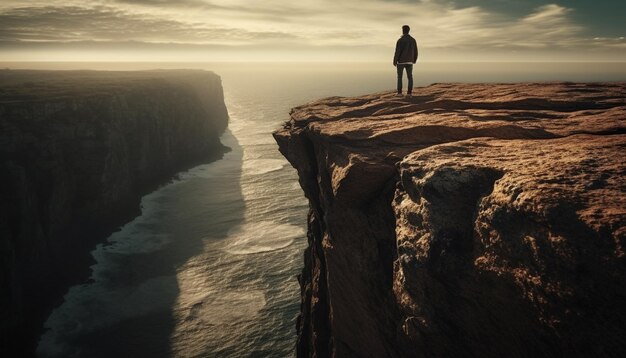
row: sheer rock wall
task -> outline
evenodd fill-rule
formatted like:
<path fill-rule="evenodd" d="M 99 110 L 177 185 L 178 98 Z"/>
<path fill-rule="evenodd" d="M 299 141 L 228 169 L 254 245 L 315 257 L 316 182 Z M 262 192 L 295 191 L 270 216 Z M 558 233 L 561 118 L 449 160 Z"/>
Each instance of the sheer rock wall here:
<path fill-rule="evenodd" d="M 2 351 L 24 354 L 31 354 L 45 315 L 59 301 L 69 285 L 87 277 L 90 259 L 89 250 L 117 227 L 138 214 L 141 196 L 168 180 L 177 172 L 220 157 L 225 149 L 218 139 L 226 127 L 228 119 L 219 76 L 206 71 L 153 71 L 131 72 L 69 71 L 28 71 L 0 70 L 0 181 L 0 300 L 0 334 Z"/>
<path fill-rule="evenodd" d="M 624 254 L 626 240 L 626 84 L 529 83 L 521 84 L 437 84 L 415 90 L 413 98 L 399 98 L 388 92 L 352 98 L 331 97 L 292 109 L 290 121 L 273 134 L 281 151 L 298 172 L 302 189 L 310 202 L 308 241 L 300 282 L 302 301 L 298 324 L 297 356 L 378 357 L 554 357 L 623 356 L 626 351 L 626 270 Z"/>

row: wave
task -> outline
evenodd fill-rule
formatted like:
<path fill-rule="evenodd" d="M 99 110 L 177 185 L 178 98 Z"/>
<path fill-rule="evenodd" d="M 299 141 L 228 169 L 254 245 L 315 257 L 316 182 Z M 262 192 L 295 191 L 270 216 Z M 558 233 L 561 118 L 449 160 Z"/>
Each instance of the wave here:
<path fill-rule="evenodd" d="M 243 166 L 243 171 L 244 175 L 259 175 L 269 173 L 274 171 L 281 170 L 288 163 L 284 160 L 280 159 L 252 159 L 244 161 Z"/>
<path fill-rule="evenodd" d="M 271 133 L 262 133 L 261 135 L 249 136 L 240 136 L 241 144 L 246 146 L 261 145 L 274 145 L 277 143 L 271 135 Z"/>
<path fill-rule="evenodd" d="M 113 288 L 106 282 L 97 282 L 73 286 L 65 297 L 65 302 L 51 314 L 45 324 L 47 332 L 41 336 L 37 351 L 37 355 L 41 357 L 53 357 L 74 356 L 72 342 L 76 338 L 104 327 L 108 327 L 124 320 L 158 311 L 166 310 L 175 299 L 178 291 L 178 284 L 175 276 L 161 276 L 147 280 L 136 286 L 119 287 Z"/>
<path fill-rule="evenodd" d="M 248 222 L 229 232 L 226 246 L 224 250 L 229 253 L 236 255 L 245 255 L 273 251 L 279 250 L 291 245 L 295 239 L 304 237 L 305 231 L 302 227 L 290 224 L 280 224 L 270 221 L 260 221 L 256 222 Z"/>
<path fill-rule="evenodd" d="M 297 181 L 293 182 L 292 181 L 290 188 L 291 186 L 291 190 L 298 191 L 298 192 L 302 190 L 302 187 L 301 187 L 299 182 Z"/>

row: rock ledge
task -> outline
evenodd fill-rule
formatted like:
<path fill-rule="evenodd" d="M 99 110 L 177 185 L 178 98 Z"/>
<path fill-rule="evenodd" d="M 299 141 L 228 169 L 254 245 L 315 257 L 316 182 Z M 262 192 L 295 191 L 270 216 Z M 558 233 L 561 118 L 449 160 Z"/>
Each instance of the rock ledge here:
<path fill-rule="evenodd" d="M 526 83 L 522 84 L 436 84 L 416 90 L 413 98 L 395 97 L 393 93 L 381 93 L 353 98 L 330 97 L 292 109 L 290 121 L 274 134 L 281 151 L 299 173 L 300 183 L 310 203 L 308 245 L 300 281 L 302 294 L 301 314 L 298 323 L 298 356 L 484 357 L 623 356 L 626 352 L 626 159 L 626 83 Z"/>

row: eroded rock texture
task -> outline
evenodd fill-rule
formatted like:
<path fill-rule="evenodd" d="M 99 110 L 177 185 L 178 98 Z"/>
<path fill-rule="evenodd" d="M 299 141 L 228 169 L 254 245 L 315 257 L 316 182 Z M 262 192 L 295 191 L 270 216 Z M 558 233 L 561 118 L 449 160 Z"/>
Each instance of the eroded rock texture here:
<path fill-rule="evenodd" d="M 626 265 L 624 254 L 626 242 L 626 84 L 543 83 L 539 84 L 439 84 L 417 89 L 414 98 L 399 98 L 388 92 L 353 98 L 328 98 L 292 109 L 291 120 L 274 134 L 281 151 L 298 171 L 301 185 L 310 202 L 308 247 L 300 280 L 302 295 L 297 347 L 299 356 L 376 357 L 555 357 L 623 356 L 626 352 Z"/>
<path fill-rule="evenodd" d="M 221 156 L 225 150 L 218 138 L 227 126 L 228 115 L 224 103 L 220 77 L 210 72 L 194 71 L 97 72 L 89 71 L 26 71 L 6 70 L 0 72 L 0 285 L 0 350 L 10 356 L 20 356 L 31 353 L 46 312 L 59 300 L 69 285 L 87 276 L 89 263 L 89 250 L 118 226 L 138 214 L 141 196 L 172 177 L 176 172 Z"/>

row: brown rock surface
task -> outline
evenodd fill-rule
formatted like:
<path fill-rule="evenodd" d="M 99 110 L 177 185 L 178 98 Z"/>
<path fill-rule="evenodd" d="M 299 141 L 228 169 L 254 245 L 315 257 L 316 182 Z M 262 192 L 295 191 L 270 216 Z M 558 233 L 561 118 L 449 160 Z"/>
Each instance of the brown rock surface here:
<path fill-rule="evenodd" d="M 301 185 L 311 205 L 305 266 L 301 275 L 302 301 L 298 345 L 298 356 L 431 356 L 460 357 L 623 356 L 626 352 L 626 264 L 624 256 L 626 233 L 626 84 L 543 83 L 539 84 L 438 84 L 416 89 L 414 98 L 399 98 L 388 92 L 353 98 L 328 98 L 292 109 L 291 121 L 274 134 L 281 151 L 299 172 Z"/>

